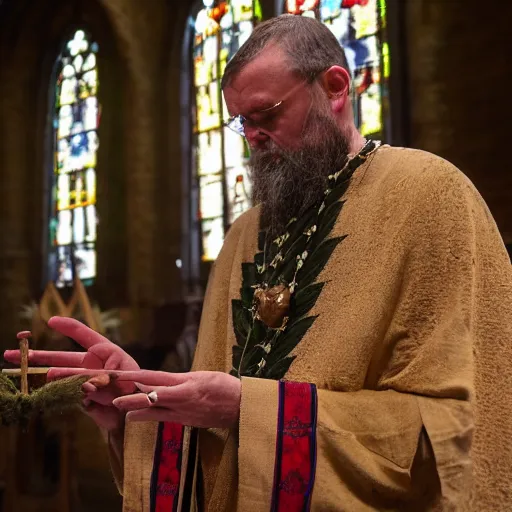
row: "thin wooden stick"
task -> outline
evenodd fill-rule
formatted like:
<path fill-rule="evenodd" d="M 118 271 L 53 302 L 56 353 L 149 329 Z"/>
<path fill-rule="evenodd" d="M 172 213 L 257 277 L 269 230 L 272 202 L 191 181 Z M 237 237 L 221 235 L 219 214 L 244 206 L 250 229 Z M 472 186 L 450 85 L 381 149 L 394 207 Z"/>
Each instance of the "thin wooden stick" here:
<path fill-rule="evenodd" d="M 29 394 L 28 383 L 28 367 L 29 345 L 28 338 L 32 337 L 30 331 L 22 331 L 17 334 L 17 338 L 19 339 L 20 353 L 21 384 L 21 393 L 27 395 Z"/>
<path fill-rule="evenodd" d="M 49 367 L 29 367 L 27 370 L 27 375 L 40 375 L 47 374 L 50 369 Z M 5 369 L 5 368 L 0 372 L 3 374 L 14 377 L 21 377 L 21 369 L 17 368 L 11 368 Z"/>

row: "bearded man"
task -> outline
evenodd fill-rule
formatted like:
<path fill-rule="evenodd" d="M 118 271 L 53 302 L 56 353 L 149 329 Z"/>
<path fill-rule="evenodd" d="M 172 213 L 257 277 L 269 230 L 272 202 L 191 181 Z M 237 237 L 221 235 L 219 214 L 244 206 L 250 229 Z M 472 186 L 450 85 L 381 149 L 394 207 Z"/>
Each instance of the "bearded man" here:
<path fill-rule="evenodd" d="M 368 142 L 355 129 L 350 99 L 351 82 L 342 49 L 330 31 L 318 22 L 304 17 L 282 16 L 260 24 L 225 69 L 222 85 L 233 128 L 246 137 L 252 149 L 251 166 L 256 206 L 232 225 L 210 277 L 192 373 L 178 374 L 144 371 L 121 349 L 72 319 L 52 318 L 50 326 L 82 343 L 87 353 L 31 353 L 31 362 L 54 366 L 50 378 L 85 372 L 111 375 L 85 384 L 87 410 L 108 436 L 114 471 L 124 499 L 124 511 L 192 510 L 297 511 L 439 510 L 490 511 L 512 510 L 512 347 L 512 279 L 510 262 L 496 226 L 484 202 L 467 178 L 449 163 L 429 153 Z M 6 352 L 6 360 L 19 361 L 18 352 Z"/>

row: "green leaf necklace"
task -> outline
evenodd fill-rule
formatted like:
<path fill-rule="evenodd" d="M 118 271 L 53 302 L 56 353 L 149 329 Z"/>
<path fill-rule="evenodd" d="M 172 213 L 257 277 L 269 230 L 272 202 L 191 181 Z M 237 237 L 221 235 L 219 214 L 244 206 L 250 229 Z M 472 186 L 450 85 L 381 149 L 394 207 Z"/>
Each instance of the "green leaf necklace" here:
<path fill-rule="evenodd" d="M 325 283 L 315 281 L 335 249 L 346 236 L 328 238 L 338 218 L 344 203 L 341 199 L 347 190 L 354 171 L 382 144 L 378 141 L 368 140 L 357 155 L 348 161 L 344 168 L 328 177 L 328 186 L 322 201 L 312 207 L 299 219 L 291 219 L 284 233 L 268 244 L 265 231 L 260 232 L 258 238 L 258 251 L 252 263 L 242 263 L 242 284 L 239 299 L 232 300 L 232 314 L 236 343 L 233 347 L 231 374 L 237 377 L 247 376 L 279 380 L 284 377 L 295 357 L 289 355 L 300 342 L 317 317 L 307 315 L 318 299 Z"/>

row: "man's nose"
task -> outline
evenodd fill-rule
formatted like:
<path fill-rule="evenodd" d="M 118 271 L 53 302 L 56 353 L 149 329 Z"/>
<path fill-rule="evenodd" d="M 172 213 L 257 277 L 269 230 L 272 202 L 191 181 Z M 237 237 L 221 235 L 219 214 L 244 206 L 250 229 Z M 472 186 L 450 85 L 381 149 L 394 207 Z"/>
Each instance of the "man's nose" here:
<path fill-rule="evenodd" d="M 251 126 L 246 124 L 244 127 L 244 132 L 250 148 L 254 149 L 258 149 L 265 145 L 269 139 L 268 135 L 256 127 Z"/>

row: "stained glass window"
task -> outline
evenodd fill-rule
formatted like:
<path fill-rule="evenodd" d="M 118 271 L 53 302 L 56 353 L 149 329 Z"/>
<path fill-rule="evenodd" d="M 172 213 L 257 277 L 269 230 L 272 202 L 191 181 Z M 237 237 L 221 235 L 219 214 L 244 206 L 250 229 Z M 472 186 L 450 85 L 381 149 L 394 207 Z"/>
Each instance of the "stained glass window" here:
<path fill-rule="evenodd" d="M 388 103 L 388 81 L 390 73 L 390 63 L 389 46 L 386 39 L 386 0 L 287 0 L 286 9 L 288 13 L 313 17 L 323 22 L 334 34 L 344 49 L 353 79 L 352 98 L 356 125 L 364 136 L 370 136 L 384 139 L 385 120 L 389 110 Z"/>
<path fill-rule="evenodd" d="M 98 46 L 83 30 L 77 30 L 65 46 L 56 63 L 56 78 L 53 88 L 54 107 L 53 114 L 53 166 L 50 207 L 49 240 L 49 275 L 58 288 L 72 285 L 74 277 L 80 278 L 85 285 L 91 284 L 96 276 L 96 157 L 99 143 L 97 130 L 99 125 L 100 111 L 97 95 L 99 81 L 96 61 Z"/>
<path fill-rule="evenodd" d="M 246 161 L 249 155 L 245 140 L 227 128 L 223 127 L 223 122 L 229 118 L 220 88 L 220 79 L 227 63 L 250 35 L 255 22 L 261 19 L 261 8 L 258 0 L 203 0 L 204 7 L 196 16 L 193 52 L 195 101 L 193 114 L 195 143 L 193 146 L 195 167 L 194 172 L 199 184 L 199 209 L 198 216 L 201 228 L 202 258 L 205 262 L 216 259 L 222 245 L 226 231 L 235 219 L 250 207 L 250 185 L 247 173 Z"/>

